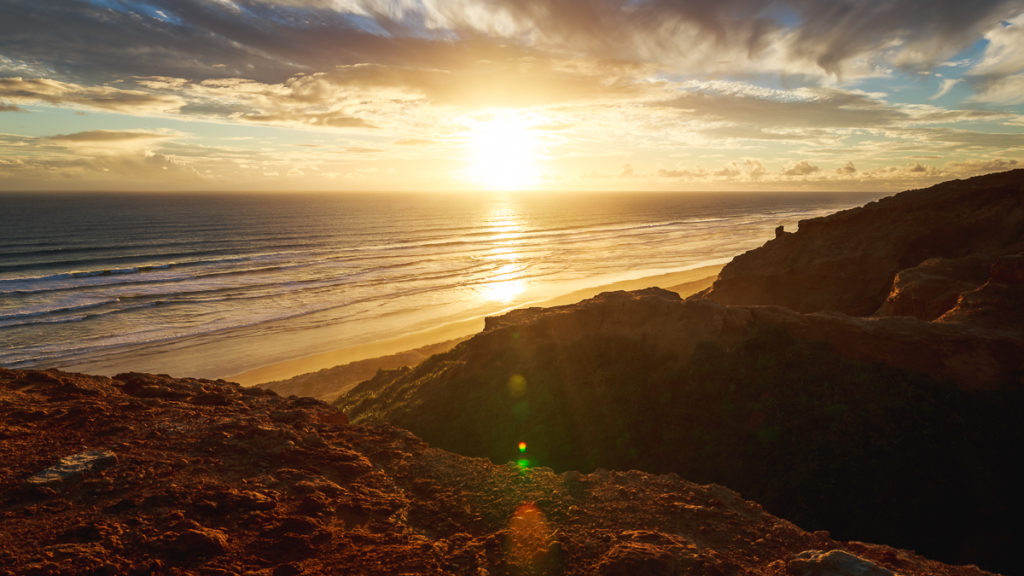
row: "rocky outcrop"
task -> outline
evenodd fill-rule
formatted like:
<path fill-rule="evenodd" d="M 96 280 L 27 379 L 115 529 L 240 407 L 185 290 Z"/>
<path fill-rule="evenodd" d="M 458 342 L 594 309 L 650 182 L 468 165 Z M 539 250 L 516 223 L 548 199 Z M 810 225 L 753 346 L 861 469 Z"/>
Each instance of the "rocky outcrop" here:
<path fill-rule="evenodd" d="M 1011 527 L 1024 508 L 1016 486 L 1021 479 L 1009 464 L 1024 433 L 1016 423 L 1024 404 L 1024 171 L 1014 171 L 907 192 L 827 217 L 801 222 L 798 233 L 776 230 L 775 238 L 729 263 L 710 290 L 685 301 L 662 289 L 609 293 L 570 306 L 518 310 L 488 320 L 483 333 L 411 369 L 380 373 L 339 399 L 339 405 L 357 421 L 382 420 L 406 427 L 437 446 L 502 462 L 522 440 L 532 460 L 560 469 L 639 468 L 729 485 L 792 521 L 851 537 L 898 543 L 955 561 L 973 561 L 1012 570 L 1015 560 L 989 543 L 1018 540 L 1024 533 Z M 606 573 L 679 569 L 646 543 L 626 542 L 613 549 L 600 566 Z M 806 573 L 828 573 L 839 555 L 794 561 Z"/>
<path fill-rule="evenodd" d="M 952 323 L 962 326 L 982 326 L 1009 334 L 1020 334 L 1024 329 L 1024 253 L 1000 256 L 993 262 L 988 280 L 983 284 L 972 290 L 963 292 L 959 295 L 955 305 L 937 320 L 943 323 Z M 1020 371 L 1024 375 L 1024 357 L 1021 357 Z"/>
<path fill-rule="evenodd" d="M 863 565 L 907 575 L 984 575 L 978 568 L 945 566 L 912 553 L 882 546 L 832 540 L 827 533 L 808 533 L 720 486 L 694 484 L 673 475 L 604 471 L 558 475 L 548 469 L 511 464 L 500 465 L 431 448 L 408 432 L 388 426 L 366 427 L 346 424 L 335 408 L 310 399 L 288 398 L 227 383 L 136 374 L 105 378 L 62 373 L 0 370 L 0 574 L 259 574 L 270 576 L 309 574 L 637 574 L 757 574 L 777 576 L 824 564 L 818 557 L 856 558 Z M 78 468 L 74 475 L 55 484 L 32 481 L 41 472 L 75 454 L 78 462 L 105 463 Z"/>
<path fill-rule="evenodd" d="M 636 468 L 729 485 L 788 519 L 850 537 L 895 542 L 959 561 L 986 560 L 1001 566 L 1000 553 L 983 543 L 998 538 L 985 527 L 1008 526 L 1024 508 L 1009 464 L 1024 433 L 1012 424 L 1024 406 L 1024 392 L 1019 385 L 1024 347 L 1011 333 L 955 322 L 927 322 L 911 317 L 858 318 L 840 314 L 802 314 L 780 306 L 724 306 L 708 301 L 684 301 L 664 290 L 608 293 L 571 306 L 516 311 L 488 321 L 484 332 L 412 369 L 380 374 L 340 399 L 338 404 L 357 421 L 382 420 L 405 426 L 438 447 L 499 461 L 515 457 L 518 441 L 526 442 L 528 459 L 557 469 Z M 999 538 L 1016 538 L 1017 530 L 998 528 Z"/>
<path fill-rule="evenodd" d="M 900 310 L 922 317 L 936 316 L 934 308 L 942 302 L 952 304 L 946 290 L 923 277 L 941 268 L 959 272 L 964 258 L 994 262 L 999 256 L 1016 253 L 1024 247 L 1024 169 L 944 183 L 929 188 L 904 192 L 867 205 L 820 218 L 801 221 L 797 233 L 781 233 L 761 247 L 733 258 L 704 297 L 723 304 L 768 304 L 784 306 L 802 312 L 829 311 L 864 316 L 883 310 L 901 309 L 900 294 L 884 309 L 897 275 L 907 271 L 897 290 L 906 290 L 908 284 L 917 284 L 916 293 L 927 296 L 918 304 L 912 294 L 908 294 L 909 305 Z M 974 288 L 984 281 L 969 264 L 955 280 Z M 930 259 L 945 259 L 946 265 L 932 263 L 912 272 Z"/>
<path fill-rule="evenodd" d="M 960 294 L 976 289 L 988 279 L 993 260 L 991 256 L 972 255 L 957 259 L 937 258 L 930 258 L 913 267 L 900 270 L 895 276 L 888 296 L 875 315 L 880 316 L 910 316 L 927 321 L 935 320 L 950 310 L 955 306 Z"/>

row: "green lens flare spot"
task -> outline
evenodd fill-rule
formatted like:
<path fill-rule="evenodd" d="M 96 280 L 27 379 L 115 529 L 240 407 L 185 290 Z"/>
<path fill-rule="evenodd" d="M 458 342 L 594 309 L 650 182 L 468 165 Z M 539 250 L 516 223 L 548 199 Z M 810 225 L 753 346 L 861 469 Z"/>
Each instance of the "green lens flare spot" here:
<path fill-rule="evenodd" d="M 508 391 L 511 398 L 518 398 L 524 395 L 526 388 L 526 379 L 520 374 L 513 374 L 508 381 Z"/>
<path fill-rule="evenodd" d="M 530 460 L 523 458 L 517 460 L 517 466 L 521 469 L 525 469 L 529 467 L 530 465 Z"/>

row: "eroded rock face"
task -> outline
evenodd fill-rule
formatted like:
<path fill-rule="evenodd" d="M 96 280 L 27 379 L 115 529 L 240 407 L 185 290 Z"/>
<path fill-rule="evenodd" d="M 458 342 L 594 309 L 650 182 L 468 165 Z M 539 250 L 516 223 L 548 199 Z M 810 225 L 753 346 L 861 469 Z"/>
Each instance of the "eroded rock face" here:
<path fill-rule="evenodd" d="M 976 289 L 988 280 L 994 257 L 987 255 L 974 255 L 956 259 L 931 258 L 916 266 L 900 270 L 894 279 L 888 296 L 883 304 L 875 314 L 877 316 L 911 316 L 927 321 L 935 320 L 953 308 L 962 293 Z"/>
<path fill-rule="evenodd" d="M 1021 332 L 1024 328 L 1024 255 L 1014 254 L 999 257 L 992 263 L 990 276 L 985 283 L 972 290 L 962 292 L 958 298 L 956 304 L 939 318 L 939 322 L 956 324 L 962 326 L 979 326 L 1012 334 Z M 1018 356 L 1020 373 L 1024 375 L 1024 359 Z"/>
<path fill-rule="evenodd" d="M 952 261 L 969 256 L 985 255 L 992 261 L 1003 254 L 1013 254 L 1024 248 L 1024 169 L 950 182 L 923 189 L 910 191 L 825 217 L 801 221 L 797 232 L 780 234 L 761 247 L 733 258 L 704 297 L 725 304 L 768 304 L 784 306 L 802 312 L 832 311 L 861 316 L 871 315 L 885 303 L 897 274 L 935 258 Z M 932 300 L 935 287 L 920 287 Z M 925 316 L 935 313 L 928 305 L 920 311 Z M 912 305 L 909 312 L 917 312 L 917 305 Z"/>
<path fill-rule="evenodd" d="M 525 440 L 529 459 L 561 470 L 632 467 L 729 485 L 803 525 L 830 529 L 849 537 L 879 540 L 902 537 L 905 545 L 939 554 L 979 549 L 977 526 L 1012 526 L 1013 510 L 1024 512 L 1007 465 L 1023 437 L 1012 425 L 1024 403 L 1019 385 L 1024 348 L 1019 325 L 1006 329 L 949 320 L 930 322 L 907 316 L 861 318 L 835 313 L 804 314 L 779 306 L 725 306 L 706 300 L 683 301 L 670 292 L 652 290 L 609 293 L 566 307 L 521 310 L 488 321 L 486 331 L 410 370 L 382 374 L 350 391 L 339 403 L 355 420 L 380 419 L 407 427 L 436 446 L 497 461 L 516 457 L 515 444 Z M 620 553 L 605 560 L 606 571 L 635 562 L 658 563 L 655 549 L 623 545 Z M 950 504 L 949 492 L 975 495 Z M 979 505 L 975 498 L 1000 500 L 993 508 Z M 975 515 L 984 510 L 1001 512 L 984 519 Z M 930 510 L 946 507 L 947 514 L 939 519 Z M 981 487 L 978 478 L 1000 479 Z M 976 557 L 1001 554 L 987 549 Z"/>
<path fill-rule="evenodd" d="M 0 371 L 0 574 L 400 574 L 634 574 L 636 568 L 669 574 L 778 574 L 804 550 L 844 550 L 905 575 L 983 575 L 980 569 L 948 566 L 884 546 L 845 544 L 770 516 L 761 507 L 718 485 L 700 486 L 672 476 L 623 471 L 559 476 L 547 470 L 495 464 L 434 449 L 398 428 L 352 426 L 334 417 L 337 410 L 324 404 L 219 382 L 133 374 L 112 379 L 55 372 Z M 105 462 L 105 467 L 93 466 L 57 490 L 24 484 L 47 463 L 80 451 L 79 446 L 91 447 L 79 461 Z M 102 455 L 116 451 L 116 462 Z"/>

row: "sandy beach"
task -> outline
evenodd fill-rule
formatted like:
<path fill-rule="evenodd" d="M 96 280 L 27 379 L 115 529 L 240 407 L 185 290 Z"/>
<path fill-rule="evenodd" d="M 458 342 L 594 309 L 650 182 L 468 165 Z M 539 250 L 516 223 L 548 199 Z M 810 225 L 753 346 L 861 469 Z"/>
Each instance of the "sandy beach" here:
<path fill-rule="evenodd" d="M 245 385 L 251 385 L 287 379 L 304 374 L 364 360 L 392 356 L 408 351 L 449 341 L 452 346 L 483 329 L 484 316 L 445 324 L 433 328 L 363 345 L 342 348 L 327 352 L 264 365 L 224 378 Z M 606 291 L 625 290 L 635 290 L 651 287 L 659 287 L 674 291 L 685 297 L 710 286 L 723 265 L 714 265 L 601 285 L 575 291 L 545 300 L 528 304 L 532 306 L 548 307 L 574 303 Z M 390 368 L 389 363 L 382 360 L 380 368 Z"/>

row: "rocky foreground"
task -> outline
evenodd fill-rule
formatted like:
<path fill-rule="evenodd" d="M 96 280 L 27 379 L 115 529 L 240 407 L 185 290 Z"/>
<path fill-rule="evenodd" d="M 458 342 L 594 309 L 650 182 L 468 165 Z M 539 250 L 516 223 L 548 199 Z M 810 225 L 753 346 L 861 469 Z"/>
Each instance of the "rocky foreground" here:
<path fill-rule="evenodd" d="M 952 567 L 885 546 L 832 540 L 825 532 L 808 533 L 720 486 L 694 484 L 671 474 L 657 476 L 640 472 L 566 473 L 464 457 L 431 447 L 406 431 L 391 427 L 350 425 L 339 410 L 315 400 L 290 397 L 228 383 L 137 374 L 107 378 L 63 373 L 0 370 L 0 574 L 267 574 L 399 574 L 812 575 L 985 575 L 975 567 Z"/>

